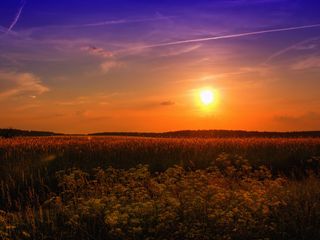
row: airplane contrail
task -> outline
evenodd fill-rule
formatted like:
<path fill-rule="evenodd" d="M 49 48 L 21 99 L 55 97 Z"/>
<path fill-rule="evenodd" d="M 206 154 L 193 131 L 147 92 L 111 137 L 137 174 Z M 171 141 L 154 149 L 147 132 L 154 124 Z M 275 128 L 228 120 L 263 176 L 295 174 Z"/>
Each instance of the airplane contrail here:
<path fill-rule="evenodd" d="M 125 19 L 111 20 L 99 22 L 88 23 L 69 25 L 51 25 L 38 27 L 34 27 L 29 30 L 40 30 L 44 28 L 48 29 L 49 28 L 54 28 L 73 29 L 80 28 L 95 27 L 113 25 L 117 25 L 130 23 L 134 23 L 158 21 L 162 20 L 171 19 L 175 17 L 176 16 L 159 16 L 155 17 L 146 18 L 134 19 Z"/>
<path fill-rule="evenodd" d="M 151 18 L 131 19 L 125 19 L 106 21 L 94 23 L 91 23 L 79 25 L 72 25 L 69 27 L 92 27 L 97 26 L 112 25 L 116 24 L 133 23 L 144 22 L 153 21 L 157 21 L 165 19 L 170 19 L 174 17 L 175 16 L 160 16 Z"/>
<path fill-rule="evenodd" d="M 21 5 L 13 21 L 7 30 L 6 33 L 9 33 L 11 31 L 18 21 L 21 15 L 23 9 L 26 3 L 26 0 L 23 0 L 21 3 Z"/>
<path fill-rule="evenodd" d="M 201 38 L 191 39 L 176 41 L 162 43 L 149 45 L 136 48 L 134 49 L 138 49 L 153 48 L 167 46 L 184 44 L 191 43 L 208 41 L 224 39 L 235 38 L 253 35 L 257 35 L 270 33 L 279 32 L 290 31 L 302 29 L 315 28 L 320 27 L 320 23 L 317 23 L 317 24 L 298 26 L 284 28 L 280 28 L 265 30 L 251 32 L 247 32 L 235 34 L 224 35 L 220 36 L 216 36 Z"/>

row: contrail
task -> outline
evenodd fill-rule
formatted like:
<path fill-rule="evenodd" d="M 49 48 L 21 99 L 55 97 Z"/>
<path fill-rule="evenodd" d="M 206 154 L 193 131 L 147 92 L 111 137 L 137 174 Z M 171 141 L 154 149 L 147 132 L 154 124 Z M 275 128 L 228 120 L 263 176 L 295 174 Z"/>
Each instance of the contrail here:
<path fill-rule="evenodd" d="M 23 0 L 21 3 L 21 5 L 13 21 L 7 30 L 6 33 L 9 33 L 13 28 L 15 26 L 19 19 L 23 9 L 26 3 L 26 0 Z"/>
<path fill-rule="evenodd" d="M 132 19 L 128 19 L 114 20 L 101 22 L 84 24 L 80 25 L 76 25 L 70 26 L 68 27 L 92 27 L 97 26 L 112 25 L 116 24 L 133 23 L 144 22 L 153 21 L 157 21 L 165 19 L 170 19 L 174 17 L 175 16 L 160 16 L 158 17 L 150 18 Z"/>
<path fill-rule="evenodd" d="M 101 26 L 118 25 L 123 24 L 134 23 L 158 21 L 167 19 L 171 19 L 175 17 L 176 16 L 159 16 L 155 17 L 146 18 L 134 19 L 125 19 L 111 20 L 99 22 L 87 23 L 71 25 L 51 25 L 47 26 L 35 27 L 31 28 L 31 30 L 40 30 L 44 28 L 48 29 L 49 28 L 53 28 L 74 29 L 78 28 L 97 27 Z"/>
<path fill-rule="evenodd" d="M 144 46 L 136 48 L 134 49 L 140 49 L 151 48 L 167 46 L 184 44 L 208 41 L 224 39 L 235 38 L 247 36 L 264 34 L 278 32 L 290 31 L 302 29 L 315 28 L 320 27 L 320 23 L 316 23 L 318 24 L 308 25 L 298 26 L 283 28 L 265 30 L 250 32 L 246 32 L 242 33 L 225 35 L 219 36 L 215 36 L 203 38 L 190 39 L 177 41 L 162 43 Z"/>

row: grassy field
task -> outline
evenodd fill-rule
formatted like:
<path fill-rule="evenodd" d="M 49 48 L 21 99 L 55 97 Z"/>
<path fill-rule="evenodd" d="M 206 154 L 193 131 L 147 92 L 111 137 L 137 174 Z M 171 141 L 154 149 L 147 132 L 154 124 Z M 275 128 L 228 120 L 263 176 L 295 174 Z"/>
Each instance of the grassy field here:
<path fill-rule="evenodd" d="M 0 139 L 0 239 L 320 239 L 320 182 L 318 173 L 320 161 L 320 138 L 150 138 L 128 137 L 72 137 L 32 137 L 5 139 Z"/>

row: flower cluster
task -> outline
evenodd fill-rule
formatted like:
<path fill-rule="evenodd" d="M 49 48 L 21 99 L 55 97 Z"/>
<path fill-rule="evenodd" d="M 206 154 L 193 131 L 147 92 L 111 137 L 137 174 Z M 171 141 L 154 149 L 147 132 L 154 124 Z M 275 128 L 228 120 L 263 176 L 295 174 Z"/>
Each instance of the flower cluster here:
<path fill-rule="evenodd" d="M 151 174 L 147 165 L 139 165 L 128 170 L 109 168 L 105 170 L 99 168 L 91 175 L 78 169 L 71 169 L 57 173 L 58 185 L 60 189 L 59 193 L 46 201 L 41 207 L 42 214 L 38 210 L 32 220 L 28 219 L 30 224 L 35 221 L 35 228 L 53 228 L 50 232 L 58 231 L 63 232 L 65 236 L 76 236 L 85 239 L 89 236 L 102 239 L 106 236 L 112 239 L 213 239 L 256 238 L 260 236 L 271 236 L 274 232 L 276 223 L 272 221 L 272 211 L 277 208 L 286 204 L 276 193 L 283 191 L 286 181 L 282 178 L 272 178 L 270 172 L 263 167 L 255 170 L 241 157 L 235 160 L 238 165 L 234 165 L 227 155 L 223 155 L 217 161 L 223 161 L 223 166 L 218 164 L 204 170 L 188 171 L 180 166 L 169 168 L 164 172 Z"/>
<path fill-rule="evenodd" d="M 24 138 L 0 140 L 1 173 L 0 178 L 0 239 L 99 239 L 150 239 L 320 239 L 320 204 L 319 153 L 320 139 L 180 139 L 110 138 L 53 137 L 51 138 Z M 291 167 L 293 176 L 280 170 Z M 288 159 L 292 159 L 293 165 L 288 164 Z"/>

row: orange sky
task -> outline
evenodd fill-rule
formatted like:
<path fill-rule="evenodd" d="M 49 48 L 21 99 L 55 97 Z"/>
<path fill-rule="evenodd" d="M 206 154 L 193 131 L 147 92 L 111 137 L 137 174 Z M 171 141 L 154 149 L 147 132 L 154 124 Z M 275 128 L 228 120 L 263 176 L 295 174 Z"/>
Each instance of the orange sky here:
<path fill-rule="evenodd" d="M 61 11 L 62 3 L 38 4 L 28 3 L 20 9 L 19 2 L 0 3 L 0 15 L 5 17 L 0 27 L 0 128 L 8 127 L 69 133 L 83 133 L 109 131 L 167 131 L 187 129 L 230 129 L 282 131 L 301 130 L 320 130 L 320 24 L 320 19 L 315 7 L 301 3 L 296 5 L 289 1 L 247 1 L 204 2 L 187 5 L 158 3 L 130 4 L 123 8 L 120 2 L 110 1 L 110 7 L 100 2 L 96 5 L 88 5 L 84 2 L 78 6 L 68 5 L 63 6 L 69 11 Z M 205 107 L 199 101 L 199 89 L 211 88 L 215 95 L 215 102 Z M 108 18 L 104 14 L 111 7 L 113 10 Z M 21 9 L 21 16 L 15 13 Z"/>

